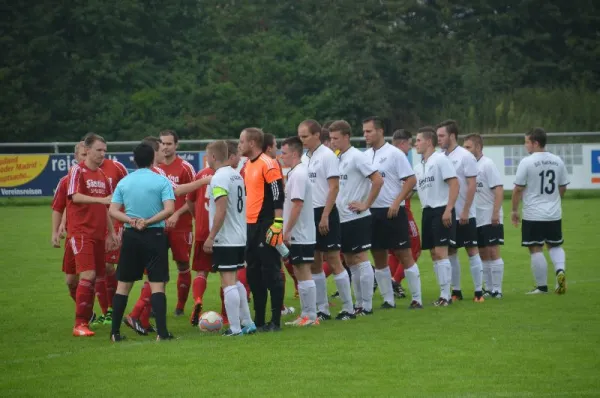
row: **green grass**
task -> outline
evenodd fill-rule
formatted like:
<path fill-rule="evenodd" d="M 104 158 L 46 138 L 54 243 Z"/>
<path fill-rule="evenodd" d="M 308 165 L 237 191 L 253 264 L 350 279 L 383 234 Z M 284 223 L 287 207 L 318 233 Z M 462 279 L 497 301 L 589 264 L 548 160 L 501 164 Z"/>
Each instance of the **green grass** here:
<path fill-rule="evenodd" d="M 528 254 L 519 244 L 519 230 L 506 226 L 504 301 L 489 300 L 479 306 L 467 300 L 447 308 L 435 308 L 430 305 L 438 293 L 430 260 L 425 252 L 419 261 L 426 307 L 423 311 L 407 311 L 407 299 L 397 301 L 398 309 L 347 322 L 328 321 L 316 328 L 305 330 L 287 328 L 280 334 L 259 335 L 228 339 L 215 335 L 206 335 L 189 326 L 187 318 L 176 318 L 171 315 L 176 301 L 174 284 L 168 286 L 169 327 L 180 340 L 156 344 L 152 338 L 135 336 L 128 328 L 122 329 L 130 340 L 116 346 L 108 341 L 109 326 L 101 327 L 94 338 L 72 338 L 73 306 L 60 272 L 62 251 L 50 247 L 50 211 L 48 207 L 1 207 L 0 214 L 3 223 L 0 244 L 2 285 L 0 292 L 1 323 L 0 392 L 1 396 L 199 396 L 203 395 L 256 396 L 499 396 L 600 395 L 600 308 L 598 254 L 599 198 L 564 201 L 564 233 L 566 240 L 568 291 L 567 295 L 525 296 L 525 292 L 533 286 Z M 211 276 L 205 306 L 216 311 L 220 308 L 216 276 Z M 470 295 L 472 283 L 465 254 L 461 253 L 463 268 L 463 290 Z M 289 279 L 286 303 L 298 308 Z M 139 286 L 132 291 L 131 306 L 139 293 Z M 382 302 L 377 292 L 375 308 Z M 177 277 L 172 266 L 172 281 Z M 330 294 L 335 290 L 330 279 Z"/>

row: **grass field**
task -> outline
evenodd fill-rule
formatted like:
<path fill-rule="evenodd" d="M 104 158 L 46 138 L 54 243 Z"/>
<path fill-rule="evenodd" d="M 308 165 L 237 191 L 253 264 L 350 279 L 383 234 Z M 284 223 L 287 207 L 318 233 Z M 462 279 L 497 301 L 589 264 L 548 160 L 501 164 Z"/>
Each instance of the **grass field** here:
<path fill-rule="evenodd" d="M 566 241 L 568 290 L 566 295 L 524 296 L 533 285 L 528 255 L 520 245 L 520 231 L 506 226 L 504 301 L 489 300 L 482 304 L 464 301 L 446 308 L 435 308 L 430 305 L 438 293 L 428 252 L 419 261 L 426 308 L 422 311 L 406 311 L 407 299 L 397 301 L 398 309 L 386 312 L 377 310 L 381 300 L 377 292 L 374 316 L 347 322 L 328 321 L 313 329 L 285 329 L 282 333 L 226 339 L 217 335 L 205 335 L 189 325 L 187 317 L 175 318 L 172 314 L 177 296 L 173 284 L 168 287 L 169 327 L 180 340 L 156 344 L 153 338 L 136 336 L 127 327 L 122 330 L 130 340 L 118 345 L 109 343 L 109 326 L 100 327 L 94 338 L 71 338 L 74 307 L 60 272 L 62 251 L 50 247 L 50 211 L 48 207 L 0 207 L 0 218 L 3 222 L 0 243 L 2 283 L 0 294 L 1 322 L 0 395 L 5 397 L 24 396 L 302 396 L 600 396 L 600 278 L 599 257 L 600 199 L 571 199 L 564 202 L 564 233 Z M 220 309 L 217 281 L 213 275 L 209 282 L 205 308 Z M 462 252 L 463 290 L 470 295 L 472 284 L 466 256 Z M 298 307 L 289 277 L 286 304 Z M 130 307 L 139 294 L 139 287 L 134 287 Z M 549 282 L 553 287 L 553 266 L 549 264 Z M 330 293 L 334 292 L 333 281 L 329 281 Z M 337 301 L 334 312 L 341 307 Z"/>

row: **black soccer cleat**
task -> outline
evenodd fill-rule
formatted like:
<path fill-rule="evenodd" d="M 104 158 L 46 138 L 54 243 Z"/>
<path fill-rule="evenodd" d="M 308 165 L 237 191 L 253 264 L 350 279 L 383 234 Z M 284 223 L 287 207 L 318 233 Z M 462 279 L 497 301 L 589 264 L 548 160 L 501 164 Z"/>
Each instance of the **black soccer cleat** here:
<path fill-rule="evenodd" d="M 268 333 L 271 332 L 281 332 L 281 327 L 271 322 L 270 322 L 266 324 L 261 328 L 259 328 L 260 332 Z"/>
<path fill-rule="evenodd" d="M 447 300 L 441 297 L 433 303 L 434 306 L 439 307 L 446 307 L 450 305 L 450 302 Z"/>
<path fill-rule="evenodd" d="M 123 323 L 127 326 L 133 330 L 139 335 L 145 336 L 148 335 L 148 331 L 143 327 L 138 319 L 128 316 L 123 319 Z"/>
<path fill-rule="evenodd" d="M 356 319 L 356 315 L 354 314 L 349 313 L 346 311 L 341 311 L 336 317 L 335 319 L 338 320 L 346 321 L 347 320 Z"/>
<path fill-rule="evenodd" d="M 110 339 L 110 340 L 115 343 L 124 341 L 125 339 L 126 341 L 126 336 L 123 336 L 119 333 L 118 333 L 111 334 Z"/>
<path fill-rule="evenodd" d="M 182 316 L 184 315 L 184 311 L 185 310 L 181 309 L 176 308 L 174 312 L 174 315 L 177 317 Z"/>
<path fill-rule="evenodd" d="M 409 306 L 408 309 L 412 310 L 415 309 L 423 309 L 423 308 L 422 304 L 415 300 L 413 300 Z"/>
<path fill-rule="evenodd" d="M 332 298 L 338 298 L 340 296 L 339 291 L 337 291 L 330 296 Z"/>
<path fill-rule="evenodd" d="M 464 300 L 463 299 L 462 290 L 452 290 L 451 296 L 451 300 L 454 301 Z"/>
<path fill-rule="evenodd" d="M 317 315 L 317 319 L 320 321 L 331 320 L 331 315 L 323 312 L 318 312 Z"/>
<path fill-rule="evenodd" d="M 380 308 L 385 310 L 386 309 L 394 309 L 396 308 L 395 304 L 387 303 L 389 302 L 384 302 L 381 306 Z"/>
<path fill-rule="evenodd" d="M 232 330 L 231 329 L 227 329 L 222 335 L 225 337 L 231 337 L 238 336 L 242 336 L 242 332 L 236 333 L 232 332 Z"/>
<path fill-rule="evenodd" d="M 172 333 L 168 332 L 166 336 L 163 336 L 157 335 L 156 341 L 158 342 L 163 341 L 170 341 L 175 339 L 174 335 Z"/>
<path fill-rule="evenodd" d="M 373 310 L 367 310 L 361 307 L 359 307 L 355 309 L 354 315 L 357 316 L 366 316 L 373 315 Z"/>
<path fill-rule="evenodd" d="M 392 285 L 394 293 L 394 296 L 397 298 L 405 298 L 406 296 L 406 294 L 403 288 L 400 283 L 393 281 L 392 280 Z"/>

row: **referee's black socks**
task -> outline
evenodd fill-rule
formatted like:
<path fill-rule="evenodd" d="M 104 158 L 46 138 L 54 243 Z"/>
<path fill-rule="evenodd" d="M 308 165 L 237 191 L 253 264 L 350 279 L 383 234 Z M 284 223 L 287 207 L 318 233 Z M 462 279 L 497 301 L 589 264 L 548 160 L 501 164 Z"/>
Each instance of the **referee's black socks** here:
<path fill-rule="evenodd" d="M 128 297 L 127 295 L 123 295 L 116 293 L 113 298 L 113 310 L 112 317 L 111 334 L 116 334 L 120 333 L 120 327 L 126 307 L 127 307 Z"/>
<path fill-rule="evenodd" d="M 155 316 L 156 326 L 157 332 L 160 337 L 164 337 L 168 336 L 168 332 L 166 324 L 166 305 L 167 303 L 165 293 L 161 292 L 152 293 L 151 298 L 151 303 Z"/>

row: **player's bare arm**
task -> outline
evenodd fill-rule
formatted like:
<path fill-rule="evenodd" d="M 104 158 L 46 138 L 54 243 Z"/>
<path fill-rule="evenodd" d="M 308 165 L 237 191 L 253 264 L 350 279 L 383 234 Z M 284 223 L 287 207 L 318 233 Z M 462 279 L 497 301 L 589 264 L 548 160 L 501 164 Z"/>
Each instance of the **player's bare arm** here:
<path fill-rule="evenodd" d="M 193 181 L 189 183 L 177 185 L 174 189 L 175 196 L 180 196 L 185 195 L 198 189 L 205 185 L 209 184 L 213 176 L 207 176 L 197 180 Z M 192 207 L 188 207 L 191 214 Z M 178 214 L 180 215 L 185 212 Z"/>
<path fill-rule="evenodd" d="M 370 208 L 380 192 L 384 182 L 383 178 L 379 172 L 375 172 L 368 177 L 371 181 L 371 189 L 367 198 L 366 202 L 360 202 L 356 201 L 349 204 L 349 209 L 353 211 L 360 212 L 365 211 Z"/>
<path fill-rule="evenodd" d="M 224 223 L 227 211 L 227 195 L 223 195 L 215 199 L 215 215 L 213 221 L 213 225 L 206 240 L 204 244 L 203 249 L 206 253 L 212 253 L 213 251 L 214 239 L 221 229 Z"/>
<path fill-rule="evenodd" d="M 62 215 L 61 213 L 54 210 L 52 210 L 52 235 L 51 242 L 54 248 L 60 248 L 60 227 L 61 223 Z"/>
<path fill-rule="evenodd" d="M 195 219 L 195 202 L 192 201 L 188 199 L 186 199 L 186 204 L 188 207 L 190 212 Z"/>
<path fill-rule="evenodd" d="M 476 177 L 466 177 L 467 187 L 467 193 L 464 206 L 459 221 L 461 225 L 466 225 L 469 221 L 469 211 L 474 200 L 475 195 L 476 191 Z"/>
<path fill-rule="evenodd" d="M 58 231 L 59 235 L 61 239 L 66 237 L 66 207 L 62 214 L 61 219 L 61 220 Z"/>
<path fill-rule="evenodd" d="M 111 217 L 109 211 L 106 212 L 107 218 L 107 225 L 108 233 L 106 241 L 105 246 L 106 251 L 110 251 L 115 250 L 119 247 L 119 238 L 116 234 L 114 229 L 114 225 Z"/>
<path fill-rule="evenodd" d="M 291 199 L 292 207 L 290 213 L 289 218 L 286 223 L 286 228 L 283 235 L 283 240 L 286 245 L 290 247 L 290 236 L 291 232 L 295 226 L 302 210 L 305 201 L 298 199 Z"/>
<path fill-rule="evenodd" d="M 442 218 L 443 223 L 445 227 L 449 228 L 452 224 L 452 210 L 454 209 L 456 201 L 458 197 L 459 191 L 459 183 L 457 178 L 452 178 L 445 180 L 449 187 L 449 193 L 448 202 Z"/>
<path fill-rule="evenodd" d="M 494 204 L 491 221 L 493 225 L 497 225 L 500 224 L 500 216 L 499 216 L 503 201 L 504 197 L 504 190 L 502 186 L 498 186 L 494 188 Z"/>
<path fill-rule="evenodd" d="M 339 190 L 339 177 L 332 177 L 327 180 L 329 189 L 327 195 L 326 202 L 319 224 L 319 230 L 322 235 L 326 235 L 329 231 L 329 216 L 335 204 Z"/>
<path fill-rule="evenodd" d="M 567 185 L 562 185 L 564 186 L 559 186 L 559 192 L 561 199 L 563 198 L 565 193 L 566 193 L 567 189 Z"/>
<path fill-rule="evenodd" d="M 515 185 L 512 195 L 512 204 L 511 221 L 514 226 L 518 227 L 520 220 L 519 211 L 519 207 L 521 200 L 523 191 L 525 187 L 519 185 Z"/>
<path fill-rule="evenodd" d="M 167 228 L 174 228 L 178 221 L 180 216 L 188 212 L 192 212 L 190 210 L 191 207 L 186 203 L 171 215 L 168 219 L 166 223 Z"/>
<path fill-rule="evenodd" d="M 74 203 L 81 204 L 100 204 L 109 205 L 111 201 L 112 197 L 112 195 L 103 198 L 90 196 L 79 193 L 74 193 L 72 196 L 72 200 Z"/>
<path fill-rule="evenodd" d="M 135 224 L 136 220 L 126 215 L 122 210 L 122 204 L 118 203 L 111 203 L 108 211 L 110 216 L 116 220 L 122 222 L 122 223 L 132 225 L 130 226 L 135 227 Z"/>
<path fill-rule="evenodd" d="M 409 199 L 413 194 L 413 190 L 416 184 L 416 176 L 413 175 L 403 180 L 404 182 L 402 189 L 398 196 L 394 201 L 388 211 L 388 218 L 393 218 L 397 217 L 400 207 L 401 203 L 405 200 Z"/>

